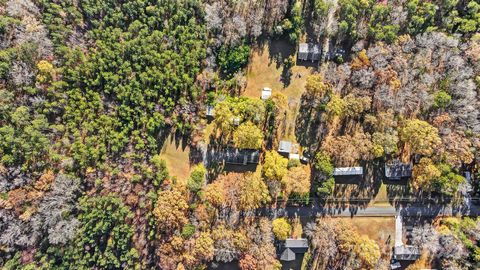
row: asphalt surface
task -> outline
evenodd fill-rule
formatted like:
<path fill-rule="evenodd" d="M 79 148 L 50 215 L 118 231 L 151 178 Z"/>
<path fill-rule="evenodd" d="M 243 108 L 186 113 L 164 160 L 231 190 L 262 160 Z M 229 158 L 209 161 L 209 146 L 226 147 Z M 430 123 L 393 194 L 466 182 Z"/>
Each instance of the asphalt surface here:
<path fill-rule="evenodd" d="M 474 205 L 458 207 L 453 207 L 450 205 L 440 205 L 436 204 L 428 205 L 417 204 L 413 205 L 398 206 L 397 208 L 392 206 L 370 206 L 364 207 L 349 205 L 351 206 L 334 207 L 322 206 L 314 204 L 306 206 L 292 207 L 269 209 L 261 209 L 262 214 L 274 216 L 303 217 L 331 216 L 334 217 L 352 217 L 356 216 L 363 217 L 394 217 L 398 215 L 405 217 L 431 217 L 429 218 L 445 216 L 471 216 L 476 217 L 480 215 L 480 208 Z"/>

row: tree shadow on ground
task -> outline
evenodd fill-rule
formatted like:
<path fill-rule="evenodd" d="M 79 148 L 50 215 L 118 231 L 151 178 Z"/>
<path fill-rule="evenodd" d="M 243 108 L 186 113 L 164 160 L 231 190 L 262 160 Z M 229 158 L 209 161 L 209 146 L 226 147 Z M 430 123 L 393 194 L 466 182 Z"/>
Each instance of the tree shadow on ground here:
<path fill-rule="evenodd" d="M 295 122 L 295 133 L 297 140 L 301 146 L 310 148 L 311 150 L 319 148 L 319 144 L 327 130 L 323 127 L 322 120 L 322 113 L 319 113 L 317 107 L 318 106 L 317 102 L 304 93 L 301 98 L 300 103 L 299 113 L 297 115 Z"/>
<path fill-rule="evenodd" d="M 269 53 L 269 64 L 275 63 L 277 70 L 282 66 L 282 71 L 281 75 L 280 80 L 283 84 L 284 88 L 290 85 L 292 76 L 293 74 L 291 70 L 295 63 L 293 60 L 296 52 L 296 45 L 292 44 L 284 38 L 279 39 L 271 40 L 268 45 Z"/>

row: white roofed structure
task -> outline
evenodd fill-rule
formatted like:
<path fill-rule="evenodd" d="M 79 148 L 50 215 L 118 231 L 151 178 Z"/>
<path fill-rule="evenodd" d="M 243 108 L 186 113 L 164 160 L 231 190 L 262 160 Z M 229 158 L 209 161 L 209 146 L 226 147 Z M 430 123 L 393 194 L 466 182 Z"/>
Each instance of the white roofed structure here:
<path fill-rule="evenodd" d="M 363 175 L 363 167 L 339 167 L 334 169 L 333 176 L 346 176 Z"/>
<path fill-rule="evenodd" d="M 267 87 L 264 87 L 262 90 L 261 95 L 261 99 L 264 100 L 265 100 L 271 97 L 272 93 L 272 89 Z"/>

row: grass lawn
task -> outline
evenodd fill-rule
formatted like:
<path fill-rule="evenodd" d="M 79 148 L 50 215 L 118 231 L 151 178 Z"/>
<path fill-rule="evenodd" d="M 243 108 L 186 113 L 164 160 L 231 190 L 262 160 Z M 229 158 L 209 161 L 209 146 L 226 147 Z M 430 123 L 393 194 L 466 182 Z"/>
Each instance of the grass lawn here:
<path fill-rule="evenodd" d="M 187 145 L 184 149 L 180 142 L 177 144 L 171 135 L 165 142 L 160 154 L 160 157 L 166 161 L 167 168 L 171 176 L 176 176 L 179 181 L 186 181 L 190 174 L 190 166 L 189 155 L 190 151 Z"/>
<path fill-rule="evenodd" d="M 384 247 L 387 245 L 387 241 L 390 235 L 390 245 L 394 245 L 395 231 L 395 217 L 355 217 L 353 218 L 348 218 L 348 222 L 352 224 L 358 232 L 362 235 L 367 235 L 371 239 L 375 240 L 379 245 Z"/>
<path fill-rule="evenodd" d="M 379 189 L 377 194 L 370 204 L 372 205 L 381 206 L 390 206 L 390 205 L 387 192 L 387 186 L 384 184 L 382 184 Z"/>
<path fill-rule="evenodd" d="M 271 46 L 282 49 L 282 47 L 289 47 L 284 41 L 275 41 L 270 44 L 263 45 L 263 48 L 258 48 L 252 53 L 249 65 L 247 69 L 247 84 L 243 95 L 251 97 L 260 97 L 263 87 L 270 87 L 273 91 L 273 93 L 278 92 L 282 93 L 288 97 L 289 109 L 287 116 L 287 122 L 286 133 L 283 138 L 287 139 L 294 140 L 295 124 L 295 119 L 299 108 L 301 96 L 304 90 L 307 76 L 312 73 L 313 69 L 312 67 L 299 66 L 295 65 L 291 68 L 292 72 L 290 83 L 285 87 L 281 79 L 283 68 L 282 62 L 279 66 L 270 54 Z"/>

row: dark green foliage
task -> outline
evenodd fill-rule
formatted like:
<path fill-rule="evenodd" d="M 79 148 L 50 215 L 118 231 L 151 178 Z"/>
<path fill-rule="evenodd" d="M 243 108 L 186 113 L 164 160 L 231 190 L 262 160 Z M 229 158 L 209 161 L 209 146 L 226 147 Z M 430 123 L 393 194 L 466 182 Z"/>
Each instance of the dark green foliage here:
<path fill-rule="evenodd" d="M 30 170 L 36 168 L 41 167 L 47 163 L 46 157 L 49 150 L 49 146 L 50 142 L 47 136 L 48 123 L 46 119 L 43 115 L 32 115 L 28 107 L 22 106 L 16 109 L 8 116 L 9 122 L 0 127 L 0 154 L 1 158 L 0 162 L 5 165 L 22 165 L 23 170 Z"/>
<path fill-rule="evenodd" d="M 288 163 L 287 168 L 290 169 L 294 167 L 297 167 L 301 165 L 300 161 L 297 159 L 289 159 Z"/>
<path fill-rule="evenodd" d="M 166 180 L 169 176 L 169 174 L 166 165 L 165 161 L 161 159 L 158 155 L 156 155 L 151 158 L 150 162 L 153 166 L 153 171 L 151 176 L 153 185 L 157 187 L 161 185 L 165 179 Z M 151 174 L 145 174 L 148 176 Z"/>
<path fill-rule="evenodd" d="M 189 223 L 183 226 L 181 234 L 184 239 L 187 239 L 191 237 L 195 232 L 196 231 L 196 227 L 193 225 Z"/>
<path fill-rule="evenodd" d="M 452 99 L 452 98 L 447 92 L 443 91 L 438 91 L 440 92 L 435 93 L 434 98 L 434 107 L 443 109 L 447 107 L 450 103 Z"/>
<path fill-rule="evenodd" d="M 157 147 L 157 138 L 159 131 L 167 126 L 167 121 L 174 123 L 179 130 L 188 131 L 190 124 L 185 122 L 183 115 L 175 111 L 175 105 L 186 105 L 198 96 L 197 89 L 194 85 L 196 76 L 200 71 L 201 59 L 205 58 L 205 31 L 202 22 L 202 14 L 198 1 L 157 1 L 151 4 L 144 2 L 117 2 L 92 0 L 83 2 L 84 17 L 90 20 L 89 36 L 96 41 L 96 46 L 89 51 L 88 55 L 76 54 L 69 56 L 69 62 L 78 63 L 64 76 L 67 83 L 66 93 L 69 97 L 64 116 L 69 131 L 75 139 L 72 146 L 73 156 L 80 166 L 84 168 L 105 160 L 108 153 L 118 153 L 124 149 L 127 144 L 133 145 L 136 150 L 154 151 Z"/>
<path fill-rule="evenodd" d="M 119 198 L 108 196 L 103 197 L 86 197 L 82 198 L 79 205 L 81 211 L 78 218 L 81 223 L 77 236 L 72 242 L 72 246 L 67 249 L 63 263 L 66 269 L 135 269 L 137 264 L 138 254 L 133 245 L 132 241 L 133 231 L 127 220 L 133 216 L 129 209 L 123 204 Z"/>
<path fill-rule="evenodd" d="M 360 20 L 365 16 L 369 16 L 370 7 L 375 2 L 371 0 L 339 0 L 340 9 L 339 14 L 339 29 L 340 33 L 349 38 L 350 40 L 355 41 L 358 39 L 357 25 Z"/>
<path fill-rule="evenodd" d="M 196 192 L 200 190 L 203 186 L 205 182 L 205 176 L 207 172 L 205 166 L 204 168 L 203 164 L 198 164 L 200 165 L 195 166 L 192 171 L 188 180 L 187 185 L 190 190 L 194 192 Z"/>
<path fill-rule="evenodd" d="M 426 31 L 430 27 L 435 27 L 435 15 L 438 8 L 435 4 L 430 2 L 417 0 L 409 0 L 407 3 L 406 8 L 408 12 L 409 19 L 408 31 L 411 34 L 415 34 Z"/>
<path fill-rule="evenodd" d="M 334 169 L 331 159 L 329 155 L 322 151 L 323 152 L 318 152 L 315 157 L 314 167 L 321 172 L 324 176 L 328 177 L 332 176 Z"/>
<path fill-rule="evenodd" d="M 321 182 L 318 187 L 317 190 L 317 195 L 321 197 L 324 197 L 332 194 L 334 189 L 335 183 L 335 181 L 333 177 L 331 177 L 326 180 Z"/>
<path fill-rule="evenodd" d="M 377 40 L 386 41 L 387 43 L 391 43 L 395 41 L 397 37 L 397 34 L 399 30 L 399 25 L 394 25 L 391 20 L 390 15 L 391 11 L 391 7 L 381 4 L 376 4 L 373 8 L 373 13 L 370 20 L 369 29 L 370 34 L 373 39 Z"/>
<path fill-rule="evenodd" d="M 458 172 L 446 164 L 440 164 L 436 167 L 441 170 L 441 176 L 433 180 L 432 185 L 432 190 L 437 192 L 442 193 L 448 196 L 453 196 L 458 190 L 460 185 L 466 181 L 464 177 L 458 174 Z"/>
<path fill-rule="evenodd" d="M 231 77 L 237 72 L 246 66 L 248 62 L 250 54 L 250 46 L 246 44 L 242 44 L 237 46 L 231 47 L 222 46 L 219 51 L 217 58 L 220 69 L 223 75 L 227 77 Z"/>
<path fill-rule="evenodd" d="M 290 16 L 282 21 L 280 26 L 281 30 L 281 34 L 286 35 L 291 43 L 296 44 L 301 36 L 303 24 L 302 10 L 302 6 L 300 1 L 295 1 L 291 9 Z"/>
<path fill-rule="evenodd" d="M 11 67 L 11 55 L 10 50 L 0 50 L 0 78 L 6 78 Z"/>

